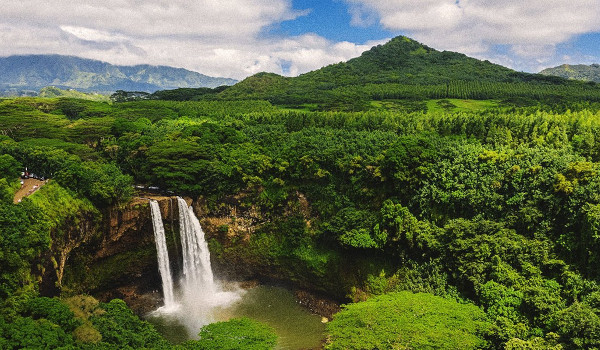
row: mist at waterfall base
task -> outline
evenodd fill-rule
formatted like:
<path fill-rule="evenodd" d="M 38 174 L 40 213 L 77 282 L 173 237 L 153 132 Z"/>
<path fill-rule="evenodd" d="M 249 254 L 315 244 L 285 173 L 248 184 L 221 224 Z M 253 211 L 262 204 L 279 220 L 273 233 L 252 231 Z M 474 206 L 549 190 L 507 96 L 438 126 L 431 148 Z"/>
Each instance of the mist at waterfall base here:
<path fill-rule="evenodd" d="M 163 289 L 164 305 L 155 311 L 152 316 L 158 316 L 177 321 L 185 326 L 191 339 L 195 337 L 202 326 L 203 326 L 221 319 L 217 316 L 221 309 L 228 307 L 240 299 L 244 291 L 238 288 L 227 287 L 231 290 L 225 290 L 218 281 L 215 281 L 210 264 L 210 255 L 204 234 L 198 220 L 193 211 L 182 198 L 178 197 L 180 236 L 182 251 L 182 263 L 183 267 L 180 278 L 177 284 L 173 283 L 163 225 L 158 202 L 151 200 L 151 206 L 159 267 Z"/>
<path fill-rule="evenodd" d="M 164 229 L 158 202 L 151 200 L 151 206 L 157 250 L 157 258 L 163 286 L 164 305 L 149 315 L 147 319 L 169 340 L 174 343 L 180 343 L 189 339 L 197 339 L 201 327 L 210 323 L 227 320 L 236 317 L 249 317 L 272 326 L 278 336 L 277 349 L 302 349 L 318 347 L 322 341 L 325 328 L 320 316 L 313 314 L 297 303 L 295 296 L 288 289 L 271 286 L 260 286 L 247 290 L 242 290 L 231 283 L 223 285 L 214 279 L 210 263 L 210 253 L 198 220 L 192 210 L 182 198 L 178 198 L 181 244 L 183 256 L 181 278 L 174 284 L 170 267 Z"/>

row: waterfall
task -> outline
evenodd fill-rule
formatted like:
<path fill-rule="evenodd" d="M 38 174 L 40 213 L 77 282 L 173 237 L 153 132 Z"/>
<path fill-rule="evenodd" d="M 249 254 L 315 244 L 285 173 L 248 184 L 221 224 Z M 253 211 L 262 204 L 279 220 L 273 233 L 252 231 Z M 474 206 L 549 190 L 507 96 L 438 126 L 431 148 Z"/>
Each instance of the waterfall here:
<path fill-rule="evenodd" d="M 155 316 L 167 317 L 176 320 L 185 326 L 191 337 L 196 337 L 200 328 L 205 325 L 223 318 L 219 313 L 224 309 L 230 306 L 241 298 L 242 291 L 232 286 L 226 291 L 214 278 L 210 261 L 210 254 L 204 233 L 199 222 L 192 209 L 183 198 L 177 197 L 179 213 L 179 228 L 181 245 L 182 265 L 182 273 L 174 296 L 173 286 L 160 211 L 156 201 L 151 200 L 151 204 L 160 272 L 162 278 L 165 302 L 165 306 L 151 313 Z"/>
<path fill-rule="evenodd" d="M 180 319 L 185 325 L 192 336 L 196 335 L 201 327 L 217 320 L 219 311 L 229 306 L 241 298 L 241 290 L 224 291 L 220 284 L 215 281 L 211 267 L 210 254 L 204 233 L 199 222 L 192 209 L 183 198 L 178 197 L 180 233 L 183 261 L 183 271 L 180 283 L 180 302 L 182 307 L 180 311 L 184 313 Z"/>
<path fill-rule="evenodd" d="M 159 205 L 156 200 L 150 200 L 150 204 L 153 224 L 159 270 L 161 276 L 163 289 L 164 301 L 164 307 L 168 309 L 176 306 L 174 295 L 172 278 L 164 229 Z"/>
<path fill-rule="evenodd" d="M 185 290 L 192 290 L 207 295 L 214 294 L 217 290 L 215 284 L 210 261 L 210 254 L 204 233 L 197 218 L 193 212 L 192 207 L 189 207 L 183 198 L 178 197 L 179 216 L 180 228 L 180 236 L 182 248 L 183 262 L 183 269 L 182 288 Z"/>

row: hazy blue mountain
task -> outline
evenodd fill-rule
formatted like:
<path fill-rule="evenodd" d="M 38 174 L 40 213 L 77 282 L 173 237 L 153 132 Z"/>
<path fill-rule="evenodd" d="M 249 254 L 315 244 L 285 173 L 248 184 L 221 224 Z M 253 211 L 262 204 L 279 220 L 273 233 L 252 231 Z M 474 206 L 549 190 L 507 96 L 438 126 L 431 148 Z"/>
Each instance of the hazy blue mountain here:
<path fill-rule="evenodd" d="M 71 56 L 51 55 L 26 55 L 18 56 L 0 57 L 0 90 L 9 91 L 36 91 L 47 86 L 54 86 L 64 89 L 74 89 L 87 92 L 113 92 L 117 90 L 142 91 L 151 92 L 164 89 L 209 87 L 213 88 L 222 85 L 234 85 L 237 81 L 233 79 L 212 77 L 184 69 L 165 66 L 139 65 L 133 66 L 119 66 L 100 61 L 80 58 Z"/>
<path fill-rule="evenodd" d="M 542 70 L 540 74 L 556 76 L 565 78 L 570 79 L 588 81 L 592 81 L 600 83 L 600 64 L 584 65 L 574 65 L 564 64 L 559 66 Z"/>

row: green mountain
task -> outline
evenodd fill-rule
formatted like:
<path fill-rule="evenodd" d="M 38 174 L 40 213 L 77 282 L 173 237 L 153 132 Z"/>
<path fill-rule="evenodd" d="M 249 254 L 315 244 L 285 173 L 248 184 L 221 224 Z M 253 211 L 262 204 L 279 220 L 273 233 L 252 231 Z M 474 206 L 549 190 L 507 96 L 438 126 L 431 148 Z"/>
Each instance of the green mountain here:
<path fill-rule="evenodd" d="M 519 72 L 487 61 L 483 61 L 454 52 L 436 50 L 403 36 L 399 36 L 385 44 L 376 46 L 365 52 L 361 56 L 342 63 L 334 64 L 296 77 L 290 78 L 268 73 L 260 73 L 250 77 L 218 94 L 222 99 L 266 99 L 276 104 L 291 105 L 317 103 L 329 109 L 340 105 L 344 109 L 362 109 L 367 101 L 391 99 L 430 99 L 449 98 L 472 99 L 505 99 L 524 98 L 530 101 L 544 99 L 568 98 L 595 99 L 600 95 L 600 89 L 596 86 L 587 86 L 555 77 Z"/>
<path fill-rule="evenodd" d="M 563 64 L 563 65 L 551 68 L 548 68 L 541 71 L 540 74 L 552 76 L 556 76 L 568 79 L 587 81 L 591 81 L 595 82 L 600 83 L 600 64 L 584 65 L 573 65 Z"/>
<path fill-rule="evenodd" d="M 87 92 L 113 92 L 117 90 L 143 91 L 150 92 L 166 89 L 208 87 L 212 88 L 223 85 L 234 85 L 237 81 L 232 79 L 211 77 L 185 69 L 162 66 L 140 65 L 134 66 L 119 66 L 99 61 L 69 56 L 53 55 L 27 55 L 0 58 L 0 91 L 7 93 L 31 90 L 36 91 L 47 86 L 53 86 L 63 89 L 74 89 Z"/>
<path fill-rule="evenodd" d="M 41 89 L 38 95 L 39 97 L 50 98 L 57 98 L 61 97 L 87 100 L 96 101 L 110 101 L 109 96 L 97 93 L 87 93 L 78 91 L 73 89 L 65 90 L 57 88 L 53 86 L 49 86 Z"/>

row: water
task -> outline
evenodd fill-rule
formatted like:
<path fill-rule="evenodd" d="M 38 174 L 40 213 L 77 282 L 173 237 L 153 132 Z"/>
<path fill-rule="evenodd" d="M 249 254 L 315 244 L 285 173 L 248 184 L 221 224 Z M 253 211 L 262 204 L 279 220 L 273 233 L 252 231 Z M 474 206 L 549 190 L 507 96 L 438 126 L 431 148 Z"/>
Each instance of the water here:
<path fill-rule="evenodd" d="M 238 301 L 214 314 L 214 321 L 224 321 L 232 318 L 247 317 L 266 323 L 274 329 L 278 336 L 278 341 L 276 349 L 288 349 L 292 350 L 318 348 L 324 337 L 325 326 L 321 321 L 321 317 L 312 313 L 305 308 L 298 304 L 294 295 L 286 288 L 262 285 L 246 291 Z M 194 338 L 189 335 L 187 329 L 180 320 L 163 315 L 155 315 L 147 318 L 165 338 L 175 344 Z"/>
<path fill-rule="evenodd" d="M 216 314 L 241 298 L 243 291 L 238 288 L 224 289 L 219 282 L 214 279 L 210 262 L 210 255 L 203 231 L 198 220 L 193 211 L 182 198 L 178 197 L 178 202 L 180 226 L 180 236 L 182 251 L 182 276 L 175 290 L 174 307 L 163 307 L 153 312 L 153 316 L 161 317 L 171 323 L 175 323 L 184 327 L 191 338 L 197 337 L 198 330 L 203 326 L 217 320 Z M 159 230 L 155 226 L 155 233 L 163 230 L 161 221 Z M 163 278 L 163 288 L 167 288 Z M 160 261 L 162 254 L 158 253 Z"/>
<path fill-rule="evenodd" d="M 164 309 L 171 309 L 176 307 L 173 284 L 165 235 L 159 204 L 156 200 L 150 200 L 151 213 L 153 222 L 155 240 L 157 251 L 157 257 L 160 275 L 162 280 L 164 303 Z"/>
<path fill-rule="evenodd" d="M 173 294 L 173 287 L 160 212 L 157 201 L 151 201 L 160 272 L 162 277 L 166 305 L 151 313 L 148 318 L 166 338 L 177 344 L 189 339 L 197 339 L 200 328 L 210 323 L 227 320 L 236 317 L 249 317 L 265 323 L 274 328 L 278 336 L 278 349 L 303 349 L 319 347 L 323 337 L 324 327 L 319 316 L 312 314 L 297 303 L 295 297 L 287 290 L 282 288 L 263 286 L 244 291 L 231 284 L 224 286 L 213 277 L 210 261 L 210 253 L 200 224 L 192 209 L 183 199 L 178 197 L 180 232 L 182 251 L 182 276 Z"/>
<path fill-rule="evenodd" d="M 204 233 L 197 218 L 193 212 L 192 208 L 187 206 L 187 204 L 183 198 L 178 197 L 178 201 L 180 228 L 180 234 L 182 247 L 183 261 L 183 271 L 182 286 L 185 291 L 198 292 L 205 295 L 210 295 L 216 293 L 217 289 L 215 284 L 210 261 L 210 254 Z"/>

